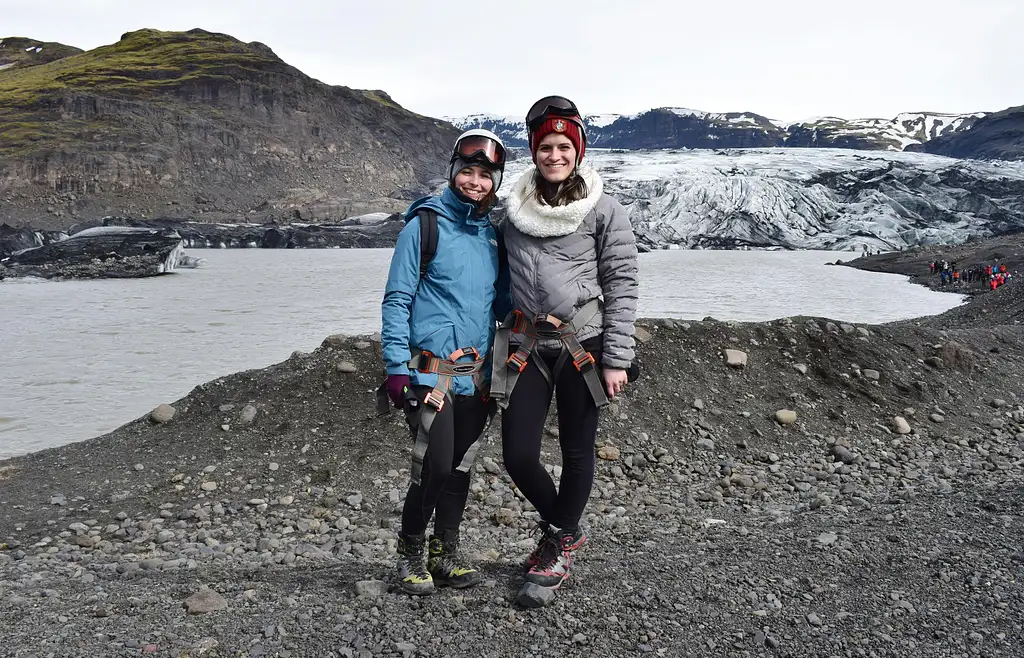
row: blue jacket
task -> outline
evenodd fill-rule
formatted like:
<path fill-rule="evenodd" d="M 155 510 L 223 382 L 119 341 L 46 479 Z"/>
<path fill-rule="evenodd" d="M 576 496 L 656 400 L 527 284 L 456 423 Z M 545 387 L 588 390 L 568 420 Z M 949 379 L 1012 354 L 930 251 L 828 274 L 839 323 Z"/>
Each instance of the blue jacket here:
<path fill-rule="evenodd" d="M 407 223 L 399 235 L 392 258 L 382 306 L 382 352 L 388 374 L 409 374 L 413 385 L 435 386 L 437 375 L 410 371 L 408 367 L 412 349 L 429 351 L 443 359 L 461 347 L 475 347 L 482 356 L 489 357 L 495 332 L 497 312 L 502 320 L 511 307 L 507 267 L 499 274 L 498 236 L 487 215 L 478 217 L 472 204 L 461 201 L 450 188 L 439 197 L 425 197 L 413 203 L 405 213 Z M 438 246 L 425 277 L 420 281 L 420 221 L 416 211 L 421 208 L 430 208 L 438 213 Z M 451 392 L 456 395 L 474 394 L 473 378 L 468 376 L 453 377 Z M 490 366 L 488 362 L 483 373 L 485 381 L 489 380 Z"/>

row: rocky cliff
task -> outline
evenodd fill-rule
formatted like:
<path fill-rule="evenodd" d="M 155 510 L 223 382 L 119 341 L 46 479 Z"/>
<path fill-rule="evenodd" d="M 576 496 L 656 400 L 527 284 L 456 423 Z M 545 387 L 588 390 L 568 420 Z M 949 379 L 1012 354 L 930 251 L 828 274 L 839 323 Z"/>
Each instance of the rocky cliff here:
<path fill-rule="evenodd" d="M 108 214 L 203 216 L 224 219 L 253 214 L 259 220 L 280 218 L 337 219 L 371 210 L 396 211 L 440 172 L 456 132 L 449 124 L 404 110 L 382 91 L 366 91 L 322 84 L 283 62 L 269 47 L 199 30 L 172 32 L 142 30 L 125 34 L 119 42 L 82 53 L 66 50 L 67 56 L 29 67 L 18 61 L 0 72 L 0 160 L 0 221 L 59 229 L 83 219 Z"/>

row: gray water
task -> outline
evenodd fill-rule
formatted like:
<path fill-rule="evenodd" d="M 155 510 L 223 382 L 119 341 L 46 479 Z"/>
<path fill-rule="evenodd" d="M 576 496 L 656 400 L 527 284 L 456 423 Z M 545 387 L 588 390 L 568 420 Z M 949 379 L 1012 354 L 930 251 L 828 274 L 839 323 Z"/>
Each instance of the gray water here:
<path fill-rule="evenodd" d="M 380 329 L 379 307 L 391 250 L 206 250 L 189 252 L 207 258 L 207 267 L 149 279 L 80 281 L 4 281 L 0 290 L 0 459 L 96 436 L 144 414 L 162 402 L 173 402 L 199 384 L 230 373 L 283 361 L 295 350 L 311 351 L 330 333 L 372 333 Z M 960 296 L 933 292 L 908 283 L 904 277 L 823 265 L 846 254 L 822 252 L 662 251 L 641 256 L 641 317 L 706 318 L 758 321 L 793 315 L 811 315 L 861 323 L 875 323 L 939 313 L 960 303 Z"/>

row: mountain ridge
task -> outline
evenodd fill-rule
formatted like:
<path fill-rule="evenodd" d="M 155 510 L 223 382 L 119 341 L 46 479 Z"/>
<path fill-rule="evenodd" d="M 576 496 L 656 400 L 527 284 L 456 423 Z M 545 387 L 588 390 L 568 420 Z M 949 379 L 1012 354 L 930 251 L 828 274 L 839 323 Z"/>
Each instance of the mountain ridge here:
<path fill-rule="evenodd" d="M 13 36 L 0 38 L 0 71 L 12 69 L 16 67 L 23 68 L 45 64 L 65 57 L 85 52 L 81 49 L 56 42 L 46 42 L 24 37 Z"/>
<path fill-rule="evenodd" d="M 916 149 L 930 153 L 952 157 L 968 157 L 1005 160 L 1024 159 L 1024 104 L 989 114 L 978 120 L 971 130 L 944 135 L 921 145 Z"/>
<path fill-rule="evenodd" d="M 752 112 L 712 112 L 676 107 L 661 107 L 634 114 L 589 114 L 584 116 L 590 146 L 601 148 L 654 149 L 677 148 L 807 147 L 846 148 L 901 151 L 908 146 L 969 129 L 984 113 L 955 114 L 936 112 L 904 112 L 891 119 L 873 118 L 849 119 L 827 116 L 792 122 L 777 120 Z M 526 146 L 526 123 L 520 118 L 483 113 L 443 118 L 462 129 L 486 128 L 495 132 L 512 146 Z"/>

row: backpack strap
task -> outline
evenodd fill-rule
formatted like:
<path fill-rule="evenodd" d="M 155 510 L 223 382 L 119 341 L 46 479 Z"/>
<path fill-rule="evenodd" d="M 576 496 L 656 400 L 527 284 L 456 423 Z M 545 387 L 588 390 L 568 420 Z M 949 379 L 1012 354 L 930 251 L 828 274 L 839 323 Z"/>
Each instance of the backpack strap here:
<path fill-rule="evenodd" d="M 428 208 L 422 208 L 417 211 L 420 221 L 420 279 L 425 278 L 431 261 L 436 253 L 438 242 L 438 217 L 436 211 Z"/>
<path fill-rule="evenodd" d="M 498 248 L 498 271 L 499 275 L 508 265 L 508 256 L 503 233 L 501 227 L 495 226 L 496 241 Z"/>

